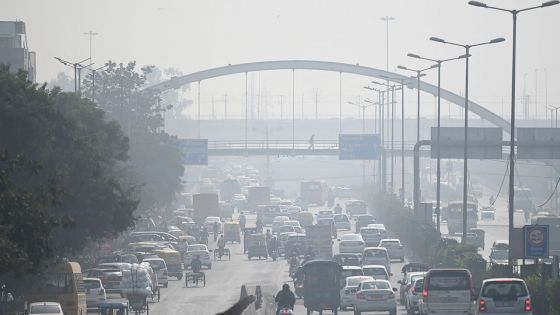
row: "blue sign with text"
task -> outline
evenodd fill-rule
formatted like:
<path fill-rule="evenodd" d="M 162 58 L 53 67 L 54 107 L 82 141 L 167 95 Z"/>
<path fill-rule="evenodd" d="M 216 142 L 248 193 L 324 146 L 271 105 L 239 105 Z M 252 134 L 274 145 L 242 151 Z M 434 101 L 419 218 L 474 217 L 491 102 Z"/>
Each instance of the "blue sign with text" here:
<path fill-rule="evenodd" d="M 339 134 L 339 160 L 378 160 L 380 156 L 380 138 L 378 134 Z"/>
<path fill-rule="evenodd" d="M 208 165 L 208 139 L 184 139 L 179 141 L 180 148 L 184 155 L 185 165 Z"/>
<path fill-rule="evenodd" d="M 525 257 L 528 258 L 549 257 L 549 225 L 525 225 L 524 228 Z"/>

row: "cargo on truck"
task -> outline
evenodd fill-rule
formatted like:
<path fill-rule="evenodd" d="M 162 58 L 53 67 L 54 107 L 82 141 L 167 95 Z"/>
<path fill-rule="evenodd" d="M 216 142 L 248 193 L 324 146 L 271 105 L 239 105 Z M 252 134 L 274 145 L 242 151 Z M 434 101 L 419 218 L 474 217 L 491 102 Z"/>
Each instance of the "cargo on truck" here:
<path fill-rule="evenodd" d="M 257 206 L 262 205 L 270 205 L 270 188 L 265 186 L 255 186 L 248 188 L 248 195 L 247 202 L 250 210 L 255 211 Z"/>
<path fill-rule="evenodd" d="M 220 215 L 220 208 L 218 195 L 214 193 L 202 193 L 193 195 L 193 220 L 199 224 L 203 223 L 206 217 L 214 216 L 219 217 Z"/>
<path fill-rule="evenodd" d="M 316 258 L 321 259 L 331 259 L 333 255 L 332 247 L 333 245 L 332 238 L 331 227 L 327 225 L 312 225 L 306 227 L 306 245 L 312 248 L 315 254 Z"/>

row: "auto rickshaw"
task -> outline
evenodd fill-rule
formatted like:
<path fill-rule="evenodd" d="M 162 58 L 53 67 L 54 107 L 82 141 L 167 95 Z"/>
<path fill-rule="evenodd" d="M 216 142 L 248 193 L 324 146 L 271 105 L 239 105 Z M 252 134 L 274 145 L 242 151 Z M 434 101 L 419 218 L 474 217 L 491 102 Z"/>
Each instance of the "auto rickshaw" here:
<path fill-rule="evenodd" d="M 128 303 L 124 302 L 115 302 L 111 303 L 103 303 L 99 304 L 98 309 L 98 315 L 128 315 L 128 310 L 129 308 Z"/>
<path fill-rule="evenodd" d="M 240 227 L 239 222 L 235 221 L 228 221 L 230 222 L 225 222 L 223 226 L 225 243 L 229 242 L 228 241 L 233 243 L 234 242 L 240 243 Z"/>
<path fill-rule="evenodd" d="M 342 267 L 336 262 L 328 260 L 313 260 L 303 264 L 304 281 L 303 279 L 304 305 L 307 310 L 307 314 L 309 315 L 314 311 L 318 311 L 321 315 L 323 310 L 330 310 L 336 315 L 340 306 L 340 285 L 342 277 Z"/>
<path fill-rule="evenodd" d="M 300 223 L 301 226 L 305 228 L 307 226 L 313 225 L 313 214 L 310 212 L 306 211 L 302 211 L 297 214 L 297 219 Z"/>
<path fill-rule="evenodd" d="M 474 246 L 475 245 L 483 250 L 484 250 L 485 246 L 485 232 L 483 229 L 477 228 L 473 228 L 469 230 L 471 231 L 469 232 L 476 234 L 475 242 Z"/>
<path fill-rule="evenodd" d="M 156 250 L 151 251 L 157 255 L 165 261 L 168 271 L 168 276 L 172 276 L 177 278 L 177 280 L 181 280 L 183 276 L 182 258 L 181 254 L 177 251 L 170 249 L 160 249 Z"/>
<path fill-rule="evenodd" d="M 253 257 L 268 259 L 268 254 L 265 234 L 261 233 L 257 234 L 252 234 L 248 235 L 247 242 L 247 253 L 249 261 Z"/>

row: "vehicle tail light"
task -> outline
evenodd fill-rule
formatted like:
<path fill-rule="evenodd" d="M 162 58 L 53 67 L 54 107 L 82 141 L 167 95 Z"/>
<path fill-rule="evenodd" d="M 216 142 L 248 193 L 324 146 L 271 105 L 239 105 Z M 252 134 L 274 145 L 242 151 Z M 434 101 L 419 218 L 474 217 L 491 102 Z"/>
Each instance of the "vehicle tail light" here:
<path fill-rule="evenodd" d="M 487 308 L 486 301 L 481 299 L 479 302 L 479 312 L 486 312 L 487 310 Z"/>
<path fill-rule="evenodd" d="M 296 286 L 299 288 L 303 288 L 304 287 L 303 283 L 301 283 Z"/>
<path fill-rule="evenodd" d="M 524 309 L 526 312 L 532 311 L 532 303 L 530 298 L 527 298 L 526 300 L 525 298 Z"/>
<path fill-rule="evenodd" d="M 358 299 L 365 299 L 366 298 L 364 294 L 362 293 L 358 293 L 357 296 Z"/>
<path fill-rule="evenodd" d="M 423 300 L 426 301 L 427 301 L 429 294 L 428 290 L 423 290 L 422 295 Z"/>

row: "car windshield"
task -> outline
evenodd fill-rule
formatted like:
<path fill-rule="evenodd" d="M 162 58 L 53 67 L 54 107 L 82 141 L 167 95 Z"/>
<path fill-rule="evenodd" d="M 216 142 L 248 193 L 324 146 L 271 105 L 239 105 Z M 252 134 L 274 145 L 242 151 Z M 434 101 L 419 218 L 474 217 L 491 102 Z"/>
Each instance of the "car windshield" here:
<path fill-rule="evenodd" d="M 389 283 L 382 281 L 370 281 L 366 282 L 363 282 L 362 285 L 362 290 L 366 290 L 385 289 L 390 289 L 390 287 Z"/>
<path fill-rule="evenodd" d="M 187 249 L 189 251 L 204 251 L 206 250 L 206 246 L 201 244 L 197 244 L 199 245 L 189 245 Z"/>
<path fill-rule="evenodd" d="M 356 276 L 363 275 L 363 271 L 360 269 L 344 269 L 342 272 L 343 279 L 344 278 L 352 276 Z"/>
<path fill-rule="evenodd" d="M 360 233 L 361 232 L 363 234 L 370 235 L 377 234 L 380 232 L 376 229 L 361 229 Z"/>
<path fill-rule="evenodd" d="M 380 268 L 366 268 L 362 271 L 364 271 L 364 274 L 369 276 L 373 275 L 377 276 L 381 275 L 386 276 L 386 272 L 384 269 Z"/>
<path fill-rule="evenodd" d="M 467 272 L 441 272 L 431 274 L 428 283 L 428 290 L 441 290 L 445 291 L 450 290 L 469 290 L 469 278 Z"/>
<path fill-rule="evenodd" d="M 383 250 L 368 250 L 364 252 L 364 257 L 386 257 L 387 255 L 385 251 Z"/>
<path fill-rule="evenodd" d="M 164 261 L 158 260 L 149 260 L 148 262 L 153 269 L 156 270 L 160 270 L 165 268 L 165 264 Z"/>
<path fill-rule="evenodd" d="M 58 305 L 34 305 L 32 306 L 31 307 L 30 314 L 58 314 L 60 313 L 60 309 Z"/>
<path fill-rule="evenodd" d="M 97 289 L 101 287 L 100 282 L 101 281 L 95 280 L 84 280 L 84 285 L 85 289 Z"/>
<path fill-rule="evenodd" d="M 358 234 L 345 234 L 347 235 L 343 235 L 341 239 L 343 241 L 356 241 L 361 240 L 361 236 Z"/>
<path fill-rule="evenodd" d="M 509 259 L 509 255 L 508 250 L 493 250 L 491 254 L 491 258 L 496 259 L 504 260 Z"/>
<path fill-rule="evenodd" d="M 519 297 L 527 296 L 527 292 L 524 285 L 521 281 L 493 281 L 485 283 L 482 292 L 481 296 L 491 298 L 496 301 L 515 300 Z"/>
<path fill-rule="evenodd" d="M 336 215 L 338 216 L 334 216 L 334 220 L 337 221 L 342 221 L 347 222 L 348 220 L 347 216 L 343 215 Z"/>
<path fill-rule="evenodd" d="M 400 245 L 400 241 L 396 240 L 398 241 L 382 241 L 381 244 L 383 246 L 396 246 Z"/>

